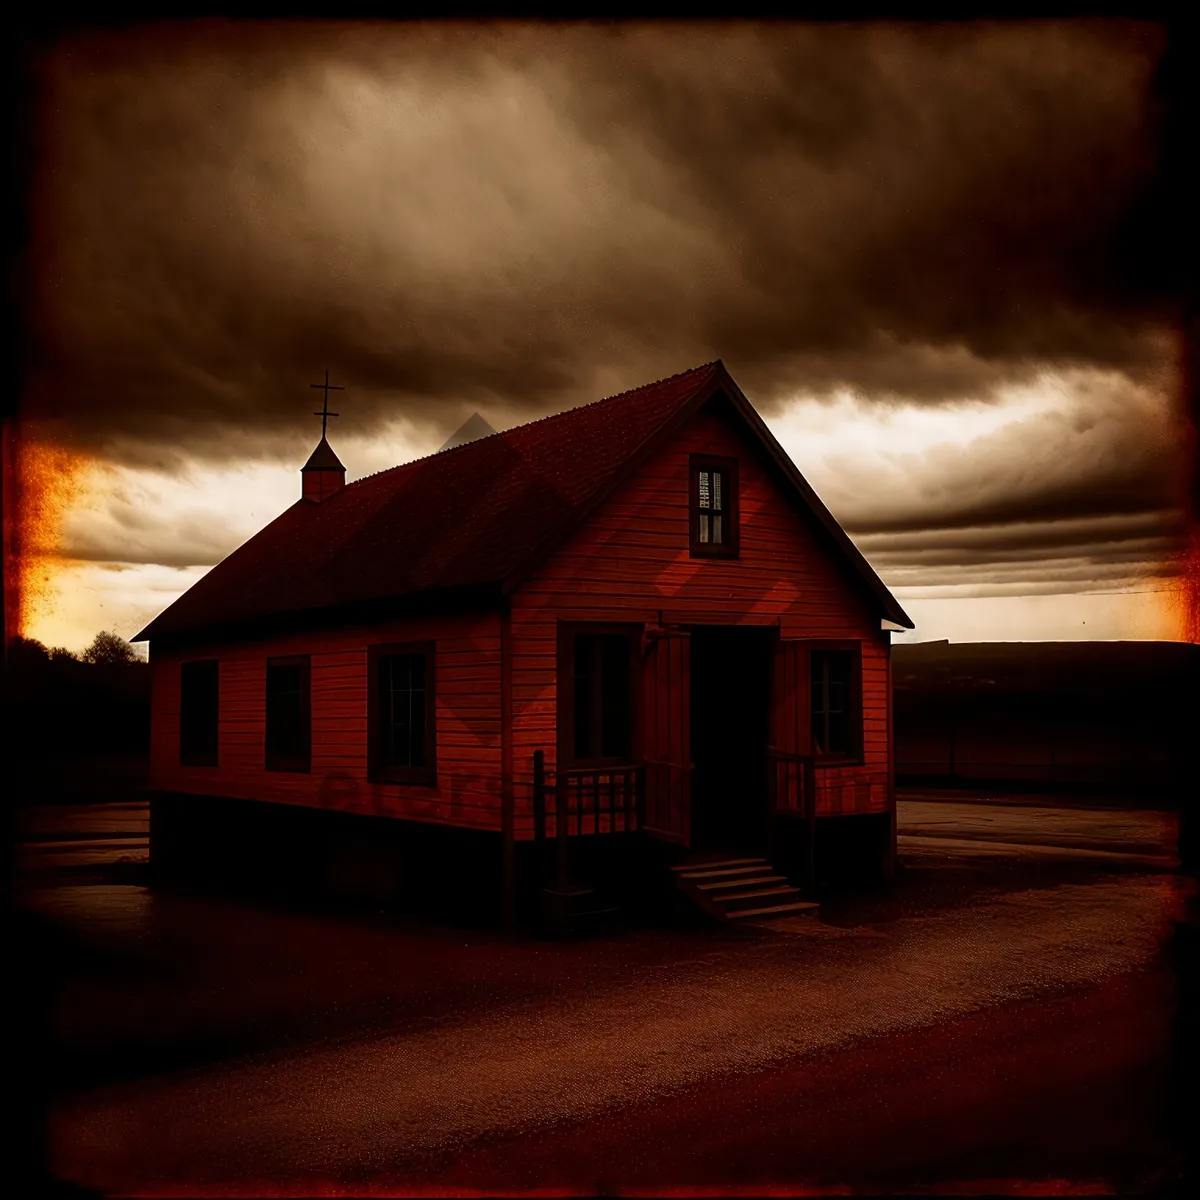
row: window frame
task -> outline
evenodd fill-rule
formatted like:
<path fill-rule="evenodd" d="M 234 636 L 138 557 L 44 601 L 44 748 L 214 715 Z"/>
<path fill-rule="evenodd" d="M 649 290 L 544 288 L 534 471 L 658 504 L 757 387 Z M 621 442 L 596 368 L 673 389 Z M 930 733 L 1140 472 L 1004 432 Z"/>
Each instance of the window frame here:
<path fill-rule="evenodd" d="M 563 769 L 587 769 L 635 765 L 639 754 L 639 737 L 640 657 L 638 652 L 644 627 L 642 623 L 626 623 L 568 622 L 560 621 L 558 625 L 557 654 L 557 762 Z M 607 756 L 579 758 L 575 754 L 575 696 L 574 692 L 575 638 L 579 634 L 618 635 L 626 640 L 629 653 L 629 753 L 621 757 Z"/>
<path fill-rule="evenodd" d="M 266 770 L 296 773 L 311 773 L 312 723 L 311 696 L 311 655 L 270 656 L 266 659 L 264 677 L 265 688 L 264 711 L 264 761 Z M 303 668 L 301 692 L 301 701 L 304 735 L 303 739 L 304 747 L 302 756 L 290 759 L 271 748 L 271 694 L 270 681 L 271 667 L 299 666 Z"/>
<path fill-rule="evenodd" d="M 733 457 L 691 454 L 689 458 L 689 532 L 690 554 L 692 558 L 738 558 L 740 554 L 739 505 L 739 460 Z M 702 470 L 723 472 L 725 476 L 725 506 L 721 511 L 726 529 L 726 539 L 723 543 L 701 542 L 699 532 L 700 515 L 699 498 L 699 477 Z"/>
<path fill-rule="evenodd" d="M 368 688 L 368 780 L 374 782 L 430 786 L 437 785 L 437 758 L 436 713 L 437 707 L 436 642 L 432 640 L 407 642 L 381 643 L 368 646 L 367 658 Z M 425 765 L 418 767 L 386 765 L 381 762 L 382 744 L 380 720 L 378 666 L 380 659 L 394 655 L 420 655 L 425 657 L 425 682 L 426 702 L 425 725 Z"/>
<path fill-rule="evenodd" d="M 862 765 L 864 761 L 864 723 L 862 673 L 862 642 L 855 640 L 822 640 L 807 642 L 808 660 L 807 686 L 809 691 L 808 703 L 809 730 L 811 753 L 815 763 L 822 766 L 845 765 Z M 848 653 L 850 657 L 849 702 L 850 747 L 847 751 L 819 752 L 812 728 L 816 713 L 815 698 L 812 688 L 813 663 L 814 655 L 836 653 Z"/>
<path fill-rule="evenodd" d="M 220 659 L 215 657 L 185 660 L 180 663 L 179 688 L 179 765 L 189 767 L 212 768 L 219 766 L 220 750 Z M 215 681 L 212 722 L 211 750 L 197 754 L 187 743 L 185 716 L 185 678 L 189 668 L 201 667 L 211 667 Z"/>

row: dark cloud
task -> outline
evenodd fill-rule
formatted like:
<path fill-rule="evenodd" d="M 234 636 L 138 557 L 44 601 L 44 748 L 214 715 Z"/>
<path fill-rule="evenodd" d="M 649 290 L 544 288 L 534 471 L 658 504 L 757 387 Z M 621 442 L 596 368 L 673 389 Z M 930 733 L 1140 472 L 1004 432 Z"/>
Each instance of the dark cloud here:
<path fill-rule="evenodd" d="M 49 437 L 113 462 L 169 470 L 199 460 L 304 459 L 315 437 L 310 382 L 333 370 L 343 444 L 401 418 L 436 446 L 476 409 L 499 428 L 720 357 L 768 416 L 790 397 L 852 392 L 869 409 L 921 406 L 951 414 L 962 399 L 1001 401 L 1012 387 L 1076 373 L 1061 410 L 1021 420 L 973 443 L 892 459 L 888 478 L 852 455 L 828 501 L 890 584 L 1048 589 L 1128 581 L 1163 568 L 1179 545 L 1186 466 L 1178 428 L 1147 400 L 1177 388 L 1157 79 L 1165 36 L 1156 24 L 1119 22 L 899 25 L 446 26 L 203 22 L 67 38 L 37 62 L 22 411 Z M 166 514 L 111 498 L 107 513 L 70 525 L 62 551 L 77 558 L 194 566 L 219 560 L 246 531 L 195 507 Z"/>
<path fill-rule="evenodd" d="M 77 561 L 102 563 L 151 564 L 173 567 L 212 566 L 237 547 L 236 537 L 232 539 L 227 525 L 214 523 L 210 514 L 198 512 L 161 516 L 153 511 L 139 511 L 122 505 L 105 514 L 108 519 L 102 522 L 75 521 L 65 532 L 58 550 L 62 557 Z"/>
<path fill-rule="evenodd" d="M 720 69 L 712 70 L 705 35 L 680 39 L 676 54 L 661 56 L 653 35 L 622 39 L 624 88 L 605 88 L 603 74 L 573 95 L 600 116 L 590 127 L 601 138 L 605 124 L 651 133 L 659 154 L 674 164 L 736 255 L 748 287 L 730 303 L 711 305 L 704 328 L 712 343 L 734 345 L 768 387 L 782 375 L 814 383 L 849 382 L 930 398 L 987 387 L 990 372 L 1034 363 L 1084 361 L 1137 369 L 1156 358 L 1141 336 L 1157 313 L 1152 287 L 1132 288 L 1115 246 L 1153 174 L 1156 145 L 1151 77 L 1160 38 L 1149 26 L 995 26 L 966 24 L 949 27 L 823 27 L 764 37 L 751 33 L 730 40 Z M 979 361 L 975 375 L 940 371 L 932 349 L 965 349 Z M 911 370 L 913 357 L 928 359 L 927 370 Z M 896 344 L 891 355 L 880 344 L 884 335 Z"/>
<path fill-rule="evenodd" d="M 922 507 L 919 495 L 903 508 L 888 512 L 882 506 L 872 517 L 846 522 L 854 531 L 895 534 L 906 530 L 927 530 L 934 521 L 937 528 L 962 530 L 979 525 L 1001 525 L 1013 522 L 1040 522 L 1067 517 L 1099 517 L 1115 514 L 1140 515 L 1180 501 L 1181 495 L 1178 474 L 1163 469 L 1163 460 L 1127 447 L 1129 458 L 1098 462 L 1096 476 L 1068 469 L 1075 464 L 1063 463 L 1063 470 L 1047 476 L 1009 471 L 997 478 L 982 477 L 965 480 L 961 490 L 946 489 Z M 953 465 L 948 473 L 970 475 L 969 459 Z M 1018 475 L 1013 491 L 1002 491 L 1003 484 L 1014 475 Z M 1173 510 L 1172 524 L 1178 524 L 1178 510 Z"/>
<path fill-rule="evenodd" d="M 40 65 L 26 412 L 58 421 L 57 435 L 116 458 L 164 461 L 172 454 L 269 453 L 278 434 L 307 422 L 307 383 L 328 364 L 349 388 L 346 417 L 363 430 L 392 414 L 452 429 L 469 405 L 500 419 L 538 414 L 721 355 L 763 408 L 788 391 L 850 385 L 873 397 L 927 401 L 982 394 L 1052 363 L 1103 363 L 1137 375 L 1159 365 L 1166 309 L 1151 277 L 1131 277 L 1121 253 L 1134 215 L 1144 224 L 1157 159 L 1152 79 L 1163 37 L 1154 25 L 539 27 L 167 25 L 66 41 Z"/>
<path fill-rule="evenodd" d="M 1164 542 L 1170 542 L 1182 532 L 1183 518 L 1176 509 L 1121 515 L 970 527 L 944 527 L 896 533 L 858 534 L 855 542 L 874 557 L 891 556 L 908 561 L 949 554 L 956 555 L 961 560 L 991 561 L 997 558 L 1042 557 L 1069 549 L 1081 553 L 1128 545 L 1146 549 L 1160 549 Z"/>
<path fill-rule="evenodd" d="M 1087 590 L 1093 585 L 1117 583 L 1131 585 L 1151 577 L 1159 578 L 1176 574 L 1168 562 L 1176 541 L 1168 534 L 1156 537 L 1085 542 L 1061 548 L 1069 554 L 1035 543 L 1016 548 L 1002 549 L 984 544 L 901 550 L 890 545 L 869 554 L 874 566 L 895 588 L 972 586 L 976 588 L 1057 582 L 1063 592 Z"/>
<path fill-rule="evenodd" d="M 967 566 L 1010 563 L 1019 565 L 1028 563 L 1035 556 L 1030 552 L 1037 548 L 1036 561 L 1043 562 L 1057 557 L 1048 553 L 1048 546 L 1034 544 L 1008 548 L 975 546 L 943 546 L 901 550 L 891 547 L 877 551 L 875 557 L 881 567 L 890 561 L 922 567 L 955 564 Z M 1171 540 L 1168 535 L 1149 538 L 1132 538 L 1115 542 L 1107 540 L 1070 545 L 1071 554 L 1062 558 L 1083 562 L 1098 562 L 1102 561 L 1151 563 L 1160 561 Z"/>
<path fill-rule="evenodd" d="M 847 529 L 857 535 L 877 535 L 897 546 L 907 544 L 906 531 L 957 530 L 956 542 L 967 549 L 973 527 L 1040 527 L 1051 546 L 1065 528 L 1076 541 L 1092 525 L 1114 518 L 1166 522 L 1177 536 L 1182 530 L 1179 513 L 1185 506 L 1189 466 L 1182 442 L 1184 431 L 1173 399 L 1151 387 L 1135 385 L 1118 373 L 1089 371 L 1063 375 L 1034 384 L 1024 395 L 1036 398 L 1035 410 L 1005 409 L 1010 419 L 971 440 L 949 437 L 941 444 L 931 432 L 928 444 L 915 453 L 887 449 L 886 427 L 869 426 L 869 409 L 862 406 L 857 445 L 848 435 L 846 451 L 822 467 L 822 491 Z M 949 435 L 954 431 L 955 411 L 939 410 Z"/>

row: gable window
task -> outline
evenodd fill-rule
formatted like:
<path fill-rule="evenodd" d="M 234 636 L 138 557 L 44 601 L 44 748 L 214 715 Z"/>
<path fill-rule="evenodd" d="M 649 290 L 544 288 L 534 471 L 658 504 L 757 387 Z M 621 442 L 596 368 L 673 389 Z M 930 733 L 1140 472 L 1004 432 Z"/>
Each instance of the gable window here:
<path fill-rule="evenodd" d="M 219 677 L 218 659 L 192 661 L 181 664 L 180 712 L 180 764 L 190 766 L 217 766 L 218 757 Z"/>
<path fill-rule="evenodd" d="M 691 479 L 690 519 L 691 523 L 690 543 L 692 557 L 736 557 L 738 553 L 738 468 L 737 459 L 693 456 L 690 461 Z"/>
<path fill-rule="evenodd" d="M 371 646 L 369 653 L 370 688 L 368 734 L 371 778 L 382 781 L 430 784 L 436 783 L 435 694 L 435 655 L 433 642 Z"/>
<path fill-rule="evenodd" d="M 811 677 L 811 713 L 813 754 L 819 758 L 857 758 L 861 751 L 861 703 L 858 683 L 859 659 L 855 651 L 848 649 L 810 651 Z"/>
<path fill-rule="evenodd" d="M 569 706 L 569 720 L 564 722 L 567 756 L 574 764 L 629 763 L 633 750 L 633 638 L 629 631 L 609 628 L 567 629 L 562 647 L 569 661 L 569 669 L 560 681 L 561 693 Z"/>
<path fill-rule="evenodd" d="M 268 770 L 306 772 L 310 770 L 311 721 L 310 694 L 310 660 L 308 656 L 268 658 L 266 680 L 266 766 Z"/>

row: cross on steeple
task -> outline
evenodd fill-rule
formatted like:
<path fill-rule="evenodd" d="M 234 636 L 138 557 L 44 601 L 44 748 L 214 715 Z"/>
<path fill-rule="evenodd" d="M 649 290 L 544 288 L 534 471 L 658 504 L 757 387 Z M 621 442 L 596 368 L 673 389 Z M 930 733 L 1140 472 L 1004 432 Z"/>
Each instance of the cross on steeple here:
<path fill-rule="evenodd" d="M 337 417 L 341 414 L 328 411 L 328 391 L 333 390 L 346 390 L 342 386 L 329 384 L 329 372 L 326 368 L 325 375 L 325 380 L 323 384 L 310 384 L 310 388 L 324 389 L 324 402 L 322 411 L 314 411 L 313 415 L 322 416 L 322 438 L 326 438 L 328 417 Z"/>

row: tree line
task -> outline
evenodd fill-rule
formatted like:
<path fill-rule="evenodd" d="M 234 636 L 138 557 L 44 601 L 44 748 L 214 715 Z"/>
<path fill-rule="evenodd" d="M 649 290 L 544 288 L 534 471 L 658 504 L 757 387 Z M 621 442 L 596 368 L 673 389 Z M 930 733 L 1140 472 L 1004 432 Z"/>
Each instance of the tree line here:
<path fill-rule="evenodd" d="M 144 756 L 149 752 L 150 668 L 133 647 L 113 631 L 99 632 L 89 646 L 79 654 L 60 647 L 47 647 L 35 639 L 15 637 L 9 643 L 5 669 L 10 743 L 19 758 L 27 761 L 76 759 L 97 756 Z"/>

